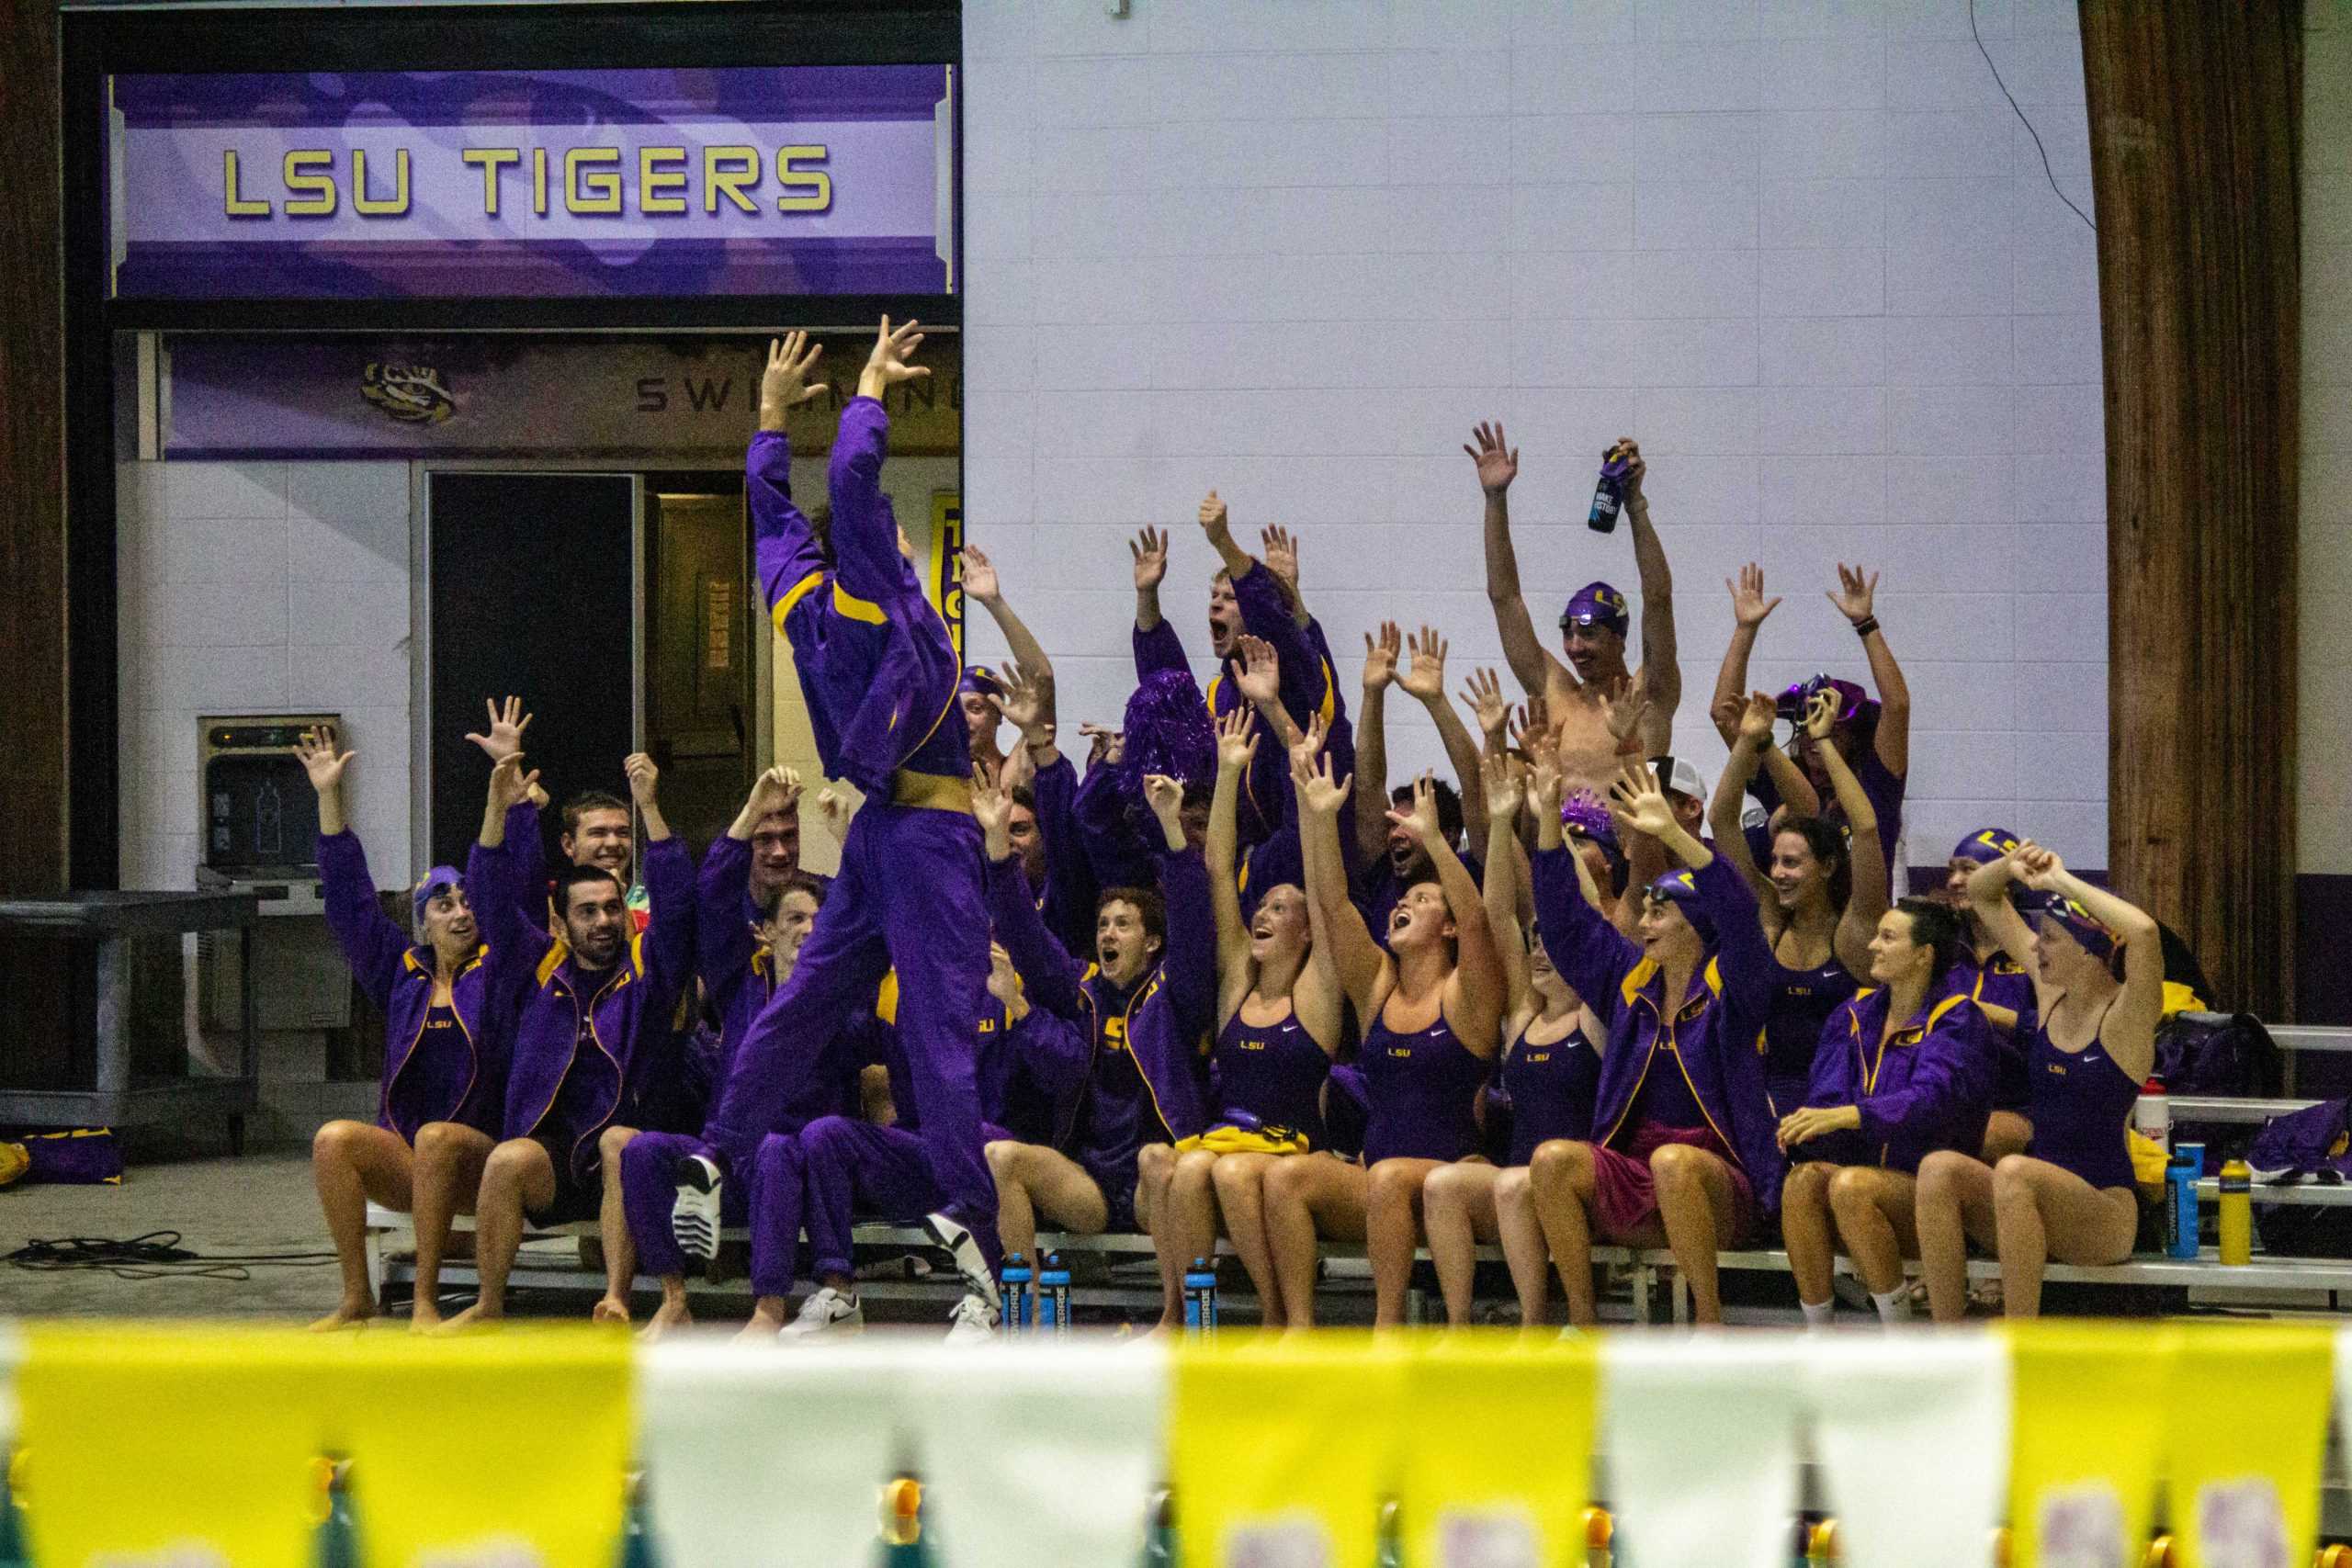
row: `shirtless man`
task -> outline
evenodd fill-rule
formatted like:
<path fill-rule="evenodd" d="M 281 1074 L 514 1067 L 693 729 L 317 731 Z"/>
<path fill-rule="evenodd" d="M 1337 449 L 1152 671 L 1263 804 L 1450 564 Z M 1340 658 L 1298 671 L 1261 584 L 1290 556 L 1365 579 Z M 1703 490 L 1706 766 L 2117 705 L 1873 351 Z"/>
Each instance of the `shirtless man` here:
<path fill-rule="evenodd" d="M 1654 756 L 1670 752 L 1673 720 L 1680 694 L 1668 564 L 1650 519 L 1643 485 L 1646 467 L 1631 439 L 1621 442 L 1631 462 L 1623 482 L 1624 510 L 1630 523 L 1642 596 L 1643 666 L 1629 671 L 1624 657 L 1630 619 L 1624 596 L 1605 581 L 1589 583 L 1569 600 L 1560 620 L 1565 660 L 1543 647 L 1525 605 L 1510 529 L 1507 492 L 1518 471 L 1518 457 L 1498 423 L 1478 425 L 1465 452 L 1473 457 L 1485 498 L 1484 536 L 1487 583 L 1507 662 L 1528 694 L 1544 698 L 1558 736 L 1559 761 L 1566 789 L 1603 795 L 1623 767 L 1621 753 Z M 1628 704 L 1642 705 L 1631 747 L 1618 740 Z"/>

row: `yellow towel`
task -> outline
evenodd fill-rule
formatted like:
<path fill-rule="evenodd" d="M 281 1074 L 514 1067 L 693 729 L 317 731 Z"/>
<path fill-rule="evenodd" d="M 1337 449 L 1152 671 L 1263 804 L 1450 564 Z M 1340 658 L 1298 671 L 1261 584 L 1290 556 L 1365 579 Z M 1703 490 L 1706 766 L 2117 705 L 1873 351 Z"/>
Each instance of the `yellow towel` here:
<path fill-rule="evenodd" d="M 1217 1155 L 1237 1154 L 1261 1154 L 1281 1156 L 1309 1153 L 1310 1142 L 1305 1135 L 1284 1127 L 1268 1126 L 1255 1132 L 1230 1125 L 1219 1125 L 1179 1141 L 1173 1146 L 1178 1154 L 1200 1150 Z"/>
<path fill-rule="evenodd" d="M 1527 1345 L 1516 1334 L 1456 1335 L 1419 1344 L 1407 1367 L 1399 1494 L 1408 1561 L 1419 1568 L 1469 1562 L 1523 1562 L 1545 1568 L 1581 1568 L 1585 1561 L 1585 1510 L 1597 1413 L 1598 1358 L 1591 1339 Z"/>
<path fill-rule="evenodd" d="M 2164 1434 L 2163 1405 L 2180 1337 L 2176 1329 L 2100 1322 L 2038 1320 L 2005 1325 L 2012 1348 L 2013 1390 L 2010 1568 L 2038 1568 L 2045 1558 L 2062 1563 L 2136 1562 L 2146 1540 Z"/>

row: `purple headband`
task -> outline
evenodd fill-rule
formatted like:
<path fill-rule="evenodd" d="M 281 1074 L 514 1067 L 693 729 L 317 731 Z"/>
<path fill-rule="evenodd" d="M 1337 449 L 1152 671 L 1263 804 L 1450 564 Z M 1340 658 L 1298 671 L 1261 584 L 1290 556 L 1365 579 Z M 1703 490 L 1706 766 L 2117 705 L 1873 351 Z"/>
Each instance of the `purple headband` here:
<path fill-rule="evenodd" d="M 1569 600 L 1562 615 L 1560 625 L 1564 631 L 1572 624 L 1586 626 L 1606 626 L 1623 636 L 1629 627 L 1627 602 L 1622 593 L 1604 581 L 1594 581 L 1578 590 Z"/>
<path fill-rule="evenodd" d="M 1978 864 L 1990 864 L 2004 858 L 2020 843 L 2017 835 L 2005 829 L 1992 827 L 1979 830 L 1960 841 L 1952 852 L 1951 859 L 1969 861 Z"/>
<path fill-rule="evenodd" d="M 1139 807 L 1143 800 L 1143 781 L 1150 774 L 1165 774 L 1186 784 L 1207 784 L 1215 779 L 1216 745 L 1214 727 L 1199 686 L 1188 670 L 1160 670 L 1146 677 L 1127 701 L 1123 722 L 1125 739 L 1120 780 L 1123 793 Z"/>
<path fill-rule="evenodd" d="M 2058 896 L 2051 896 L 2036 918 L 2058 926 L 2096 959 L 2110 960 L 2118 946 L 2117 935 L 2076 901 Z"/>
<path fill-rule="evenodd" d="M 463 880 L 460 873 L 453 866 L 443 864 L 433 867 L 413 891 L 413 919 L 421 925 L 426 907 L 440 892 L 449 889 L 462 889 Z"/>

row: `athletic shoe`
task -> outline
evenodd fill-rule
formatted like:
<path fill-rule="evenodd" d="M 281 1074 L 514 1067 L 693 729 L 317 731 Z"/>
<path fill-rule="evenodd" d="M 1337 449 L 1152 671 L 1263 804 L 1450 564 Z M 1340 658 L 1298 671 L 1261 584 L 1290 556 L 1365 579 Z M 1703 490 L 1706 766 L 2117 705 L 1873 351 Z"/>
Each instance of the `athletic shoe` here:
<path fill-rule="evenodd" d="M 980 1297 L 992 1316 L 1000 1310 L 1001 1299 L 996 1280 L 969 1230 L 944 1213 L 933 1213 L 923 1217 L 922 1225 L 936 1243 L 950 1255 L 969 1293 Z"/>
<path fill-rule="evenodd" d="M 991 1343 L 997 1337 L 999 1315 L 997 1309 L 986 1299 L 976 1293 L 968 1293 L 963 1297 L 951 1315 L 951 1328 L 945 1341 L 949 1345 L 978 1346 Z"/>
<path fill-rule="evenodd" d="M 714 1160 L 693 1155 L 681 1159 L 676 1168 L 676 1186 L 671 1220 L 673 1238 L 685 1258 L 707 1265 L 716 1260 L 720 1225 L 722 1177 Z"/>
<path fill-rule="evenodd" d="M 778 1331 L 779 1341 L 799 1343 L 861 1333 L 865 1324 L 859 1298 L 825 1286 L 807 1298 L 796 1318 Z"/>

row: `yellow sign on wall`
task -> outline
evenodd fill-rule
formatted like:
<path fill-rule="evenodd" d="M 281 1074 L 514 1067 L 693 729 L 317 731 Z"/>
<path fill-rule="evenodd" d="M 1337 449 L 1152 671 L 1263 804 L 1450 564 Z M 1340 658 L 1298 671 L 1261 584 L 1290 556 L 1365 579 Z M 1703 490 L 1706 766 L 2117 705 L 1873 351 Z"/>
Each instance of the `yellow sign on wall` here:
<path fill-rule="evenodd" d="M 959 491 L 937 490 L 932 494 L 930 558 L 926 586 L 931 599 L 945 622 L 959 658 L 965 656 L 964 605 L 960 556 L 964 542 Z"/>

